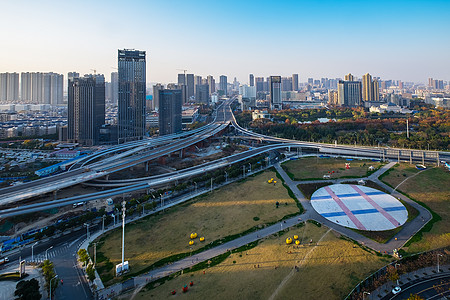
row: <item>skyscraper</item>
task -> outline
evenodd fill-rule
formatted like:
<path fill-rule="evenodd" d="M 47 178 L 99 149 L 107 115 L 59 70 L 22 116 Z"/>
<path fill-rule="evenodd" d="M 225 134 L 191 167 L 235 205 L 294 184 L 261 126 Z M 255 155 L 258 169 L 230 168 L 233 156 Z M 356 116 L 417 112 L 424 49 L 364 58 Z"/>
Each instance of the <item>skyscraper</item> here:
<path fill-rule="evenodd" d="M 338 105 L 343 106 L 352 107 L 356 107 L 361 105 L 361 82 L 357 81 L 344 81 L 340 80 L 338 84 Z"/>
<path fill-rule="evenodd" d="M 263 92 L 264 90 L 264 77 L 256 77 L 255 82 L 256 80 L 256 90 L 257 94 L 259 92 Z"/>
<path fill-rule="evenodd" d="M 207 76 L 207 83 L 209 86 L 209 95 L 213 94 L 215 91 L 215 80 L 213 76 L 212 75 L 208 75 L 210 76 Z"/>
<path fill-rule="evenodd" d="M 182 91 L 179 89 L 163 89 L 158 91 L 159 95 L 159 135 L 165 135 L 180 132 L 182 129 Z"/>
<path fill-rule="evenodd" d="M 155 110 L 159 111 L 159 91 L 164 89 L 164 86 L 161 84 L 157 84 L 153 86 L 153 94 L 152 109 Z"/>
<path fill-rule="evenodd" d="M 18 101 L 19 99 L 19 74 L 17 73 L 10 73 L 6 72 L 8 73 L 0 73 L 0 101 L 6 101 L 11 102 Z"/>
<path fill-rule="evenodd" d="M 286 77 L 282 77 L 281 80 L 281 87 L 282 91 L 291 91 L 293 90 L 292 85 L 292 78 Z"/>
<path fill-rule="evenodd" d="M 111 75 L 111 83 L 110 87 L 111 97 L 111 101 L 113 105 L 117 105 L 118 103 L 118 72 L 112 72 Z"/>
<path fill-rule="evenodd" d="M 226 97 L 227 94 L 227 76 L 223 75 L 220 76 L 219 90 L 221 90 Z"/>
<path fill-rule="evenodd" d="M 251 74 L 249 76 L 249 86 L 254 86 L 254 76 L 255 75 Z"/>
<path fill-rule="evenodd" d="M 345 81 L 354 81 L 354 76 L 350 73 L 346 75 L 345 76 Z"/>
<path fill-rule="evenodd" d="M 293 74 L 292 77 L 292 90 L 294 91 L 298 91 L 299 83 L 298 78 L 298 74 Z"/>
<path fill-rule="evenodd" d="M 367 74 L 363 75 L 362 86 L 362 97 L 363 101 L 379 101 L 379 84 L 377 80 L 372 80 L 372 76 L 368 73 Z"/>
<path fill-rule="evenodd" d="M 181 89 L 182 93 L 182 100 L 183 104 L 188 102 L 187 101 L 188 97 L 187 96 L 186 76 L 183 72 L 183 74 L 178 74 L 178 89 Z"/>
<path fill-rule="evenodd" d="M 209 85 L 207 84 L 201 84 L 196 86 L 196 97 L 195 95 L 196 101 L 197 103 L 201 103 L 208 104 L 209 102 Z"/>
<path fill-rule="evenodd" d="M 270 88 L 271 104 L 271 108 L 274 109 L 280 109 L 282 108 L 281 87 L 281 76 L 270 76 Z"/>
<path fill-rule="evenodd" d="M 32 77 L 30 72 L 22 72 L 21 75 L 21 84 L 20 82 L 21 90 L 21 100 L 25 102 L 31 102 L 32 97 Z"/>
<path fill-rule="evenodd" d="M 21 82 L 20 86 L 21 100 L 25 102 L 29 102 L 43 104 L 61 105 L 63 102 L 64 75 L 51 72 L 50 73 L 32 72 L 27 72 L 25 73 L 21 73 Z"/>
<path fill-rule="evenodd" d="M 103 75 L 86 75 L 83 77 L 70 77 L 68 80 L 68 138 L 70 142 L 76 142 L 86 146 L 96 145 L 99 140 L 100 127 L 105 123 L 105 83 Z"/>
<path fill-rule="evenodd" d="M 178 74 L 178 85 L 185 85 L 186 83 L 186 78 L 185 74 Z"/>
<path fill-rule="evenodd" d="M 131 140 L 142 139 L 145 133 L 145 128 L 146 120 L 145 116 L 146 90 L 146 55 L 145 51 L 133 50 L 123 49 L 125 50 L 118 50 L 118 90 L 119 94 L 118 99 L 118 134 L 119 142 L 125 142 Z"/>
<path fill-rule="evenodd" d="M 192 97 L 194 96 L 194 74 L 186 74 L 186 78 L 187 92 L 187 98 L 188 100 Z"/>

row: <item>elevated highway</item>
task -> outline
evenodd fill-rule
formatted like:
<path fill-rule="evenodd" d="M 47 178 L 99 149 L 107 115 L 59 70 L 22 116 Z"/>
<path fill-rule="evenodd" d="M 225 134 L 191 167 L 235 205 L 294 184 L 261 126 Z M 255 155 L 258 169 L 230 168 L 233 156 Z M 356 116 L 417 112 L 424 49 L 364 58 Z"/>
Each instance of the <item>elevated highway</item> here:
<path fill-rule="evenodd" d="M 0 205 L 5 205 L 62 189 L 91 180 L 96 179 L 169 154 L 183 149 L 215 135 L 226 128 L 229 123 L 226 118 L 227 116 L 224 109 L 227 106 L 223 104 L 213 113 L 214 121 L 207 125 L 191 132 L 132 142 L 106 149 L 92 155 L 77 164 L 76 168 L 57 175 L 33 181 L 19 185 L 0 189 L 1 198 Z M 92 162 L 95 160 L 103 158 L 101 161 Z M 111 157 L 104 156 L 116 153 Z"/>

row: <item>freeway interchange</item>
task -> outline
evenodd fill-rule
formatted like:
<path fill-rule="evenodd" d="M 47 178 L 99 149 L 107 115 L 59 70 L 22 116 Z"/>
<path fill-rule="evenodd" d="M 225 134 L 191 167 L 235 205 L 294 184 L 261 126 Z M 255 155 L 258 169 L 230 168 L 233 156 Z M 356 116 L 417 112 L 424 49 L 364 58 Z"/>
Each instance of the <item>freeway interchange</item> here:
<path fill-rule="evenodd" d="M 0 204 L 5 208 L 0 211 L 0 217 L 6 217 L 49 209 L 68 205 L 82 201 L 88 201 L 107 198 L 129 192 L 164 186 L 185 179 L 236 163 L 261 154 L 276 150 L 284 149 L 311 152 L 317 154 L 378 159 L 382 160 L 438 163 L 442 160 L 450 161 L 449 153 L 442 152 L 384 148 L 374 147 L 348 146 L 307 142 L 271 137 L 249 131 L 239 126 L 236 121 L 230 106 L 234 98 L 221 104 L 216 110 L 213 123 L 192 131 L 122 144 L 95 153 L 74 164 L 69 171 L 53 176 L 6 188 L 0 190 L 1 197 Z M 236 133 L 249 140 L 257 141 L 260 146 L 238 154 L 172 173 L 132 179 L 108 180 L 108 175 L 170 154 L 179 151 L 215 136 L 226 130 L 229 126 L 233 127 Z M 56 199 L 57 191 L 81 183 L 87 185 L 109 189 L 100 192 L 60 199 Z M 19 201 L 38 196 L 50 192 L 55 192 L 55 200 L 25 205 L 19 205 Z"/>

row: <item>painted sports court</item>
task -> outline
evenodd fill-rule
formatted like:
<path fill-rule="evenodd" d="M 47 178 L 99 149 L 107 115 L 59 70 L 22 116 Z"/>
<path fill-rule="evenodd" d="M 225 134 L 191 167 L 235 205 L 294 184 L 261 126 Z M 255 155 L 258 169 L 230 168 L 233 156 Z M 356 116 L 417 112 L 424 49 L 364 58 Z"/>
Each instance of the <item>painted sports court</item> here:
<path fill-rule="evenodd" d="M 311 203 L 314 209 L 321 215 L 332 222 L 347 227 L 361 230 L 376 231 L 380 231 L 393 229 L 402 225 L 406 222 L 408 215 L 406 208 L 401 202 L 392 196 L 378 190 L 365 186 L 349 184 L 335 184 L 318 189 L 311 197 Z"/>

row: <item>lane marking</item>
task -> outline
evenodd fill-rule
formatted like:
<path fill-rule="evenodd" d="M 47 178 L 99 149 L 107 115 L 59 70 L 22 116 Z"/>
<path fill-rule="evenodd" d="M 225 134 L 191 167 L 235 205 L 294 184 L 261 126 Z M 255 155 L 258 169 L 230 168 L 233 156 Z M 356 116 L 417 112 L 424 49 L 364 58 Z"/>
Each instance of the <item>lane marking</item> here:
<path fill-rule="evenodd" d="M 337 197 L 335 193 L 327 186 L 323 188 L 330 194 L 330 195 L 333 199 L 339 206 L 342 210 L 350 219 L 359 230 L 367 230 L 364 226 L 356 217 L 350 210 L 342 201 L 339 197 Z"/>
<path fill-rule="evenodd" d="M 396 227 L 400 226 L 400 222 L 399 222 L 391 215 L 387 212 L 378 204 L 366 194 L 357 186 L 353 185 L 350 186 L 355 190 L 355 191 L 359 193 L 360 197 L 361 196 L 368 202 L 377 210 L 389 221 Z"/>

